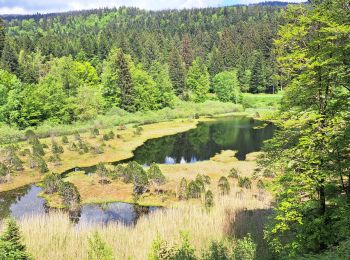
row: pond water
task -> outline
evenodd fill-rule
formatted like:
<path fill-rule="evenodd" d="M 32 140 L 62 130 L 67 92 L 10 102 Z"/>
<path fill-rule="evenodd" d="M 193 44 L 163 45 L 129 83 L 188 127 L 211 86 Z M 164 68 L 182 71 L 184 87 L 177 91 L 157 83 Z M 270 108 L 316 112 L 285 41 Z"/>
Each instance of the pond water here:
<path fill-rule="evenodd" d="M 142 215 L 146 215 L 160 208 L 158 207 L 146 207 L 128 203 L 114 202 L 116 203 L 96 204 L 90 204 L 81 206 L 79 210 L 67 212 L 72 222 L 106 224 L 110 222 L 119 222 L 128 225 L 134 225 Z M 27 186 L 11 191 L 0 193 L 0 220 L 10 216 L 19 219 L 27 216 L 38 215 L 56 211 L 56 209 L 52 209 L 46 206 L 46 201 L 42 198 L 38 196 L 42 189 L 42 188 L 35 185 L 27 185 Z"/>
<path fill-rule="evenodd" d="M 244 160 L 247 154 L 261 149 L 264 140 L 270 139 L 273 135 L 275 126 L 245 117 L 227 117 L 213 121 L 200 123 L 196 128 L 186 132 L 164 137 L 149 140 L 134 151 L 134 157 L 124 161 L 115 162 L 114 164 L 123 163 L 134 160 L 144 165 L 150 165 L 152 162 L 170 164 L 181 163 L 193 163 L 209 159 L 222 150 L 233 150 L 237 151 L 236 156 L 239 160 Z M 103 205 L 99 204 L 84 205 L 77 211 L 69 213 L 71 220 L 75 222 L 88 222 L 105 224 L 109 222 L 119 222 L 129 225 L 134 224 L 140 216 L 148 214 L 160 208 L 157 207 L 146 207 L 125 203 L 108 203 Z M 10 216 L 17 218 L 21 218 L 25 216 L 37 214 L 44 214 L 54 210 L 47 207 L 44 199 L 37 196 L 43 190 L 35 185 L 28 185 L 18 189 L 6 192 L 0 192 L 0 219 Z M 84 168 L 74 168 L 66 172 L 65 175 L 76 170 L 83 170 L 87 173 L 95 172 L 96 166 Z"/>

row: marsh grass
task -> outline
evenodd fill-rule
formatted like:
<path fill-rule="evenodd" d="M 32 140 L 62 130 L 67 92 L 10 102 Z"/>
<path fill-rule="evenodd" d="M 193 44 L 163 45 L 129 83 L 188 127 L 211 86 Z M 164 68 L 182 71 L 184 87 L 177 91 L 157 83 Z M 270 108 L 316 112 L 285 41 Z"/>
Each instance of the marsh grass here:
<path fill-rule="evenodd" d="M 244 191 L 243 196 L 238 199 L 235 195 L 238 189 L 233 189 L 228 196 L 215 196 L 215 205 L 209 213 L 205 209 L 199 200 L 193 201 L 180 202 L 172 208 L 164 210 L 159 210 L 148 216 L 142 217 L 134 227 L 128 227 L 121 224 L 111 223 L 104 226 L 86 223 L 80 223 L 76 226 L 70 222 L 68 216 L 62 213 L 58 213 L 47 215 L 27 217 L 19 221 L 28 251 L 37 259 L 86 259 L 89 246 L 88 239 L 96 230 L 101 237 L 113 250 L 116 259 L 146 259 L 153 241 L 158 235 L 173 244 L 180 241 L 179 231 L 185 231 L 189 233 L 191 242 L 195 248 L 198 255 L 208 246 L 211 240 L 216 240 L 228 235 L 232 235 L 232 226 L 235 221 L 236 212 L 240 212 L 244 209 L 250 210 L 255 209 L 266 209 L 270 207 L 269 199 L 262 201 L 253 197 L 251 191 Z M 249 229 L 254 229 L 254 223 L 250 223 Z"/>

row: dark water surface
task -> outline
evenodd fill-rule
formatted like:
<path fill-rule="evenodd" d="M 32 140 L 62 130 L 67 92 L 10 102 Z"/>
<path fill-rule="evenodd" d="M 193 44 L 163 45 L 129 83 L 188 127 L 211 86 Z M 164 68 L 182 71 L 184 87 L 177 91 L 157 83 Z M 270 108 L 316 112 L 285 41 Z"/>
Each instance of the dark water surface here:
<path fill-rule="evenodd" d="M 273 135 L 275 126 L 245 117 L 227 117 L 210 122 L 200 123 L 197 128 L 190 130 L 186 132 L 150 140 L 145 143 L 134 151 L 134 157 L 121 162 L 134 160 L 144 165 L 148 165 L 153 162 L 165 164 L 186 163 L 192 163 L 209 159 L 222 150 L 233 150 L 237 151 L 236 157 L 240 160 L 244 160 L 247 154 L 256 151 L 260 150 L 264 140 L 270 139 Z M 68 213 L 73 222 L 88 222 L 104 224 L 113 221 L 117 221 L 129 225 L 134 224 L 140 216 L 148 214 L 158 209 L 157 207 L 143 207 L 131 204 L 119 203 L 96 204 L 84 205 L 77 211 Z M 44 214 L 54 210 L 47 207 L 44 199 L 37 196 L 43 190 L 35 185 L 29 185 L 7 192 L 0 192 L 0 219 L 11 216 L 18 218 L 30 215 Z M 70 170 L 65 173 L 66 174 L 76 170 L 84 170 L 87 174 L 96 171 L 96 166 L 84 168 L 75 168 Z M 121 163 L 120 161 L 113 164 Z"/>

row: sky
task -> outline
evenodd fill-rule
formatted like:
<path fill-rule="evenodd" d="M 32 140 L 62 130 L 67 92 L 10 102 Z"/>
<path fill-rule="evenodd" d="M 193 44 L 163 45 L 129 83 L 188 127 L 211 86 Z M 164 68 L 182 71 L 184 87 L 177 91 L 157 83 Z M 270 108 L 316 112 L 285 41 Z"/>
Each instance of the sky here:
<path fill-rule="evenodd" d="M 75 10 L 92 9 L 97 8 L 127 6 L 132 6 L 150 10 L 191 8 L 196 7 L 212 7 L 225 6 L 237 4 L 250 4 L 265 1 L 263 0 L 0 0 L 0 14 L 23 14 L 44 13 L 61 12 Z M 285 2 L 301 2 L 305 0 L 281 0 Z"/>

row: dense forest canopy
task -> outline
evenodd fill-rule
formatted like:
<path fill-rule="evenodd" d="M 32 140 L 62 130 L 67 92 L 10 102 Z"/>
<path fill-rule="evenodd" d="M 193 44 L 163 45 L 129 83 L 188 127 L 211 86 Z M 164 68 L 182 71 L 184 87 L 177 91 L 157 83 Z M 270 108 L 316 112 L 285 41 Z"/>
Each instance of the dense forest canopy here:
<path fill-rule="evenodd" d="M 239 102 L 239 92 L 264 93 L 274 92 L 281 87 L 276 76 L 272 41 L 282 20 L 281 15 L 282 7 L 254 5 L 184 10 L 148 11 L 132 8 L 104 9 L 48 15 L 34 15 L 26 18 L 5 16 L 5 21 L 1 22 L 0 38 L 1 64 L 1 121 L 23 128 L 37 125 L 47 120 L 59 123 L 70 123 L 76 120 L 86 120 L 113 107 L 119 107 L 131 112 L 138 110 L 158 109 L 169 106 L 177 99 L 201 102 L 209 98 L 220 99 L 223 95 L 215 95 L 223 85 L 218 74 L 226 71 L 233 87 L 228 101 L 226 96 L 223 101 Z"/>

